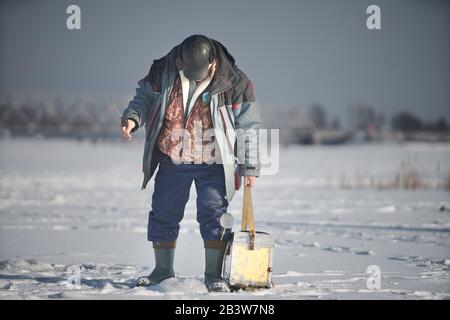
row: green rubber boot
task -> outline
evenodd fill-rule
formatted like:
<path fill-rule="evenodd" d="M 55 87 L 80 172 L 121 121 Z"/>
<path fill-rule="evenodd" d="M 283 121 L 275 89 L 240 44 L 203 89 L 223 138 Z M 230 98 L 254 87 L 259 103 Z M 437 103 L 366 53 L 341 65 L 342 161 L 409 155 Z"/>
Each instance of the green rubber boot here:
<path fill-rule="evenodd" d="M 155 267 L 151 274 L 147 276 L 139 277 L 136 282 L 136 286 L 150 286 L 158 284 L 163 281 L 170 278 L 174 278 L 175 274 L 173 269 L 173 265 L 175 252 L 175 248 L 154 248 L 155 262 Z"/>
<path fill-rule="evenodd" d="M 216 246 L 211 247 L 211 241 L 209 241 L 209 246 L 205 240 L 205 270 L 204 274 L 205 278 L 205 284 L 209 292 L 231 292 L 228 284 L 222 277 L 222 268 L 223 260 L 225 249 L 224 245 L 219 245 L 219 248 Z M 216 242 L 217 243 L 221 243 L 224 241 Z"/>

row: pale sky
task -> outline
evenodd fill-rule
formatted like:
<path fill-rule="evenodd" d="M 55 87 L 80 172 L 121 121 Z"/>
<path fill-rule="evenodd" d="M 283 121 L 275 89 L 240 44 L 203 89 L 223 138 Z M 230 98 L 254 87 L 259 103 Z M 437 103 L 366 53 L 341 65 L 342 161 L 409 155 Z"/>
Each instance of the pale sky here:
<path fill-rule="evenodd" d="M 427 0 L 368 1 L 362 0 L 332 1 L 319 0 L 267 1 L 248 0 L 148 1 L 60 1 L 0 1 L 0 91 L 47 92 L 66 94 L 133 94 L 138 80 L 146 74 L 153 60 L 161 57 L 190 34 L 204 34 L 222 42 L 236 59 L 238 66 L 255 82 L 255 93 L 260 103 L 266 107 L 307 106 L 316 102 L 325 106 L 331 113 L 340 114 L 350 105 L 365 103 L 390 115 L 393 111 L 410 110 L 427 119 L 435 119 L 442 114 L 450 120 L 449 1 Z M 82 30 L 70 31 L 66 28 L 66 9 L 69 4 L 78 4 L 81 8 Z M 381 6 L 381 30 L 371 31 L 366 28 L 366 9 L 371 3 Z"/>

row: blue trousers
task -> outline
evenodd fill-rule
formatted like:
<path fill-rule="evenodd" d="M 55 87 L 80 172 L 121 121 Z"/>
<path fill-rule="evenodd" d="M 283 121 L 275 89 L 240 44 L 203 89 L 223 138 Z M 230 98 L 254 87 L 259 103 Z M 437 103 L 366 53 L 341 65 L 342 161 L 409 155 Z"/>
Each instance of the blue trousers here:
<path fill-rule="evenodd" d="M 152 197 L 152 209 L 149 213 L 147 237 L 149 241 L 172 241 L 177 239 L 181 221 L 184 215 L 185 206 L 189 199 L 190 188 L 194 180 L 197 196 L 197 220 L 200 226 L 200 232 L 203 240 L 220 240 L 223 230 L 219 221 L 222 214 L 226 212 L 228 205 L 226 194 L 223 164 L 174 164 L 170 158 L 156 148 L 154 155 L 159 163 L 159 168 L 155 178 L 154 191 Z M 230 240 L 231 230 L 226 230 L 223 240 Z"/>

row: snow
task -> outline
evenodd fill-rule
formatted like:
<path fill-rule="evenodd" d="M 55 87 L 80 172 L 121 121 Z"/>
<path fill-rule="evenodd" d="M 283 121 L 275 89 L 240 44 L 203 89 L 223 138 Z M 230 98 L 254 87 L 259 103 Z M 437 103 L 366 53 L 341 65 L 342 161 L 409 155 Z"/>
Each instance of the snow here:
<path fill-rule="evenodd" d="M 208 294 L 203 284 L 203 247 L 195 215 L 195 190 L 191 190 L 191 196 L 181 228 L 175 260 L 176 277 L 151 288 L 134 288 L 136 277 L 150 273 L 154 263 L 151 245 L 146 239 L 146 225 L 153 185 L 153 181 L 141 192 L 141 158 L 144 145 L 142 141 L 94 143 L 60 139 L 0 139 L 0 299 L 271 299 L 450 299 L 450 193 L 439 186 L 450 170 L 450 145 L 405 144 L 399 145 L 382 144 L 335 146 L 287 147 L 280 150 L 280 173 L 259 178 L 253 192 L 257 229 L 273 234 L 276 240 L 274 252 L 273 279 L 275 287 L 271 289 Z M 414 164 L 419 174 L 430 187 L 414 190 L 379 188 L 370 185 L 370 179 L 392 179 L 405 162 Z M 369 289 L 367 267 L 377 265 L 381 271 L 380 289 Z M 228 210 L 235 218 L 235 230 L 240 226 L 242 192 L 238 192 Z M 79 287 L 70 282 L 73 270 L 80 270 Z"/>

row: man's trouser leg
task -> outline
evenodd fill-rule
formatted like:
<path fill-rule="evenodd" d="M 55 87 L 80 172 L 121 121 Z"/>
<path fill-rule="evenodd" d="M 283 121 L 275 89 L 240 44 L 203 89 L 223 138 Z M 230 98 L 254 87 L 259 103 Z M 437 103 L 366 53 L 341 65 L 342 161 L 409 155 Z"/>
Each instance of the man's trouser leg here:
<path fill-rule="evenodd" d="M 152 197 L 152 210 L 149 212 L 147 240 L 152 241 L 156 244 L 159 242 L 173 241 L 177 239 L 180 226 L 179 225 L 184 215 L 185 206 L 189 199 L 189 194 L 193 179 L 191 173 L 187 170 L 183 170 L 184 166 L 175 164 L 168 158 L 160 164 L 155 178 L 154 191 Z"/>
<path fill-rule="evenodd" d="M 189 171 L 186 171 L 172 163 L 170 159 L 168 158 L 161 162 L 155 180 L 155 187 L 152 198 L 152 209 L 149 214 L 147 239 L 153 242 L 154 253 L 155 257 L 155 268 L 149 276 L 141 277 L 138 279 L 136 285 L 141 286 L 147 286 L 157 284 L 164 280 L 175 276 L 173 266 L 176 242 L 179 230 L 179 224 L 183 217 L 186 204 L 189 198 L 189 193 L 192 182 L 192 176 Z"/>
<path fill-rule="evenodd" d="M 222 239 L 223 228 L 220 224 L 220 217 L 226 212 L 228 205 L 226 194 L 223 166 L 220 164 L 213 164 L 204 168 L 204 170 L 196 172 L 195 177 L 195 182 L 197 193 L 197 219 L 200 224 L 200 229 L 202 237 L 204 241 L 205 253 L 205 285 L 209 291 L 229 291 L 229 286 L 222 278 L 222 265 L 226 242 L 229 238 L 231 231 L 226 229 Z"/>
<path fill-rule="evenodd" d="M 223 229 L 220 223 L 220 219 L 223 214 L 226 213 L 228 206 L 228 202 L 226 198 L 226 192 L 223 168 L 222 164 L 212 164 L 210 165 L 202 165 L 202 170 L 196 171 L 194 177 L 197 195 L 197 221 L 199 222 L 201 235 L 204 240 L 220 240 L 222 235 Z M 227 229 L 223 240 L 228 240 L 231 231 Z"/>

